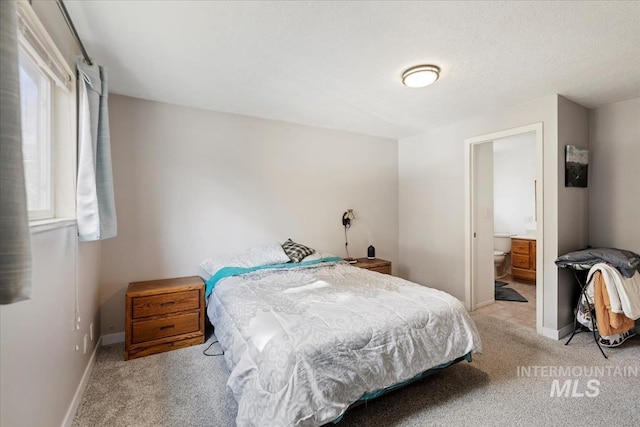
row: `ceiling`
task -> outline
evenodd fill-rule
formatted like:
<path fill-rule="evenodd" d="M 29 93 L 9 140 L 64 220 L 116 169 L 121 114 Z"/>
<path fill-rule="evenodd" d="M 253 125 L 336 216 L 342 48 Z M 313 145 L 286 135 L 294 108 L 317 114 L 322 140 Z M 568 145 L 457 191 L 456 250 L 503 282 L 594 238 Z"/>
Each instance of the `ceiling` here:
<path fill-rule="evenodd" d="M 64 1 L 91 58 L 108 68 L 110 92 L 156 101 L 398 139 L 548 95 L 559 94 L 590 108 L 640 96 L 640 2 L 354 2 L 340 1 L 326 2 L 114 1 Z M 425 89 L 410 89 L 401 84 L 401 73 L 407 68 L 420 64 L 435 64 L 442 68 L 440 80 Z"/>

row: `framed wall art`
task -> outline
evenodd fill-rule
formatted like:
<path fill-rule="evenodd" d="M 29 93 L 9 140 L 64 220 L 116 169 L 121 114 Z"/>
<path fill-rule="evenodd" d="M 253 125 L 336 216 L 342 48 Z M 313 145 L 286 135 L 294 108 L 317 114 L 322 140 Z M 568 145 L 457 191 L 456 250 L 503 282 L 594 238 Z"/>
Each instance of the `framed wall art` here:
<path fill-rule="evenodd" d="M 565 187 L 588 187 L 588 164 L 589 156 L 588 149 L 570 145 L 565 146 Z"/>

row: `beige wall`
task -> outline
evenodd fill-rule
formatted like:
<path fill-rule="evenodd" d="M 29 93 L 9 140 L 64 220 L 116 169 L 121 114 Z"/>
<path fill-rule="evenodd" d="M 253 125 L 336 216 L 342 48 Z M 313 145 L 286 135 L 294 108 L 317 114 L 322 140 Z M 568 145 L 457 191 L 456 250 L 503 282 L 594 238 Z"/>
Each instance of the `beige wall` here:
<path fill-rule="evenodd" d="M 637 161 L 640 157 L 640 97 L 602 107 L 590 111 L 590 143 L 589 188 L 590 193 L 589 206 L 590 215 L 589 230 L 590 244 L 595 247 L 615 247 L 640 253 L 640 166 Z"/>
<path fill-rule="evenodd" d="M 399 146 L 399 270 L 402 276 L 417 282 L 444 290 L 464 301 L 465 296 L 464 281 L 464 139 L 538 122 L 543 122 L 544 230 L 543 266 L 537 269 L 544 274 L 543 302 L 543 329 L 545 336 L 556 337 L 564 335 L 571 328 L 576 290 L 572 277 L 565 271 L 559 271 L 553 262 L 559 254 L 585 247 L 589 239 L 589 205 L 588 189 L 564 188 L 564 147 L 568 144 L 588 147 L 589 135 L 589 115 L 587 109 L 560 96 L 552 95 L 487 116 L 471 119 L 421 135 L 401 140 Z"/>
<path fill-rule="evenodd" d="M 99 275 L 100 243 L 83 243 L 76 260 L 77 232 L 75 225 L 32 235 L 33 282 L 31 299 L 22 302 L 0 307 L 0 403 L 1 411 L 0 424 L 4 426 L 57 426 L 62 424 L 99 337 L 98 294 L 97 284 Z M 78 267 L 78 299 L 80 303 L 80 330 L 75 331 L 75 297 L 76 263 Z M 83 341 L 84 335 L 89 333 L 89 325 L 93 321 L 96 335 L 84 354 Z M 74 350 L 77 343 L 80 350 Z"/>
<path fill-rule="evenodd" d="M 99 299 L 100 243 L 77 243 L 75 224 L 65 227 L 32 234 L 33 282 L 31 299 L 10 305 L 0 307 L 0 426 L 57 426 L 71 420 L 66 417 L 99 336 Z M 33 1 L 33 7 L 49 33 L 69 63 L 73 64 L 76 48 L 55 2 Z M 68 129 L 55 133 L 59 135 L 66 133 L 73 142 L 76 125 L 71 118 Z M 83 340 L 93 322 L 95 337 L 90 340 L 85 354 Z M 66 168 L 74 168 L 75 161 L 68 159 L 58 162 Z M 76 285 L 80 320 L 76 331 Z M 74 175 L 73 170 L 57 170 L 71 179 Z M 66 178 L 66 184 L 71 186 L 74 180 Z M 67 155 L 73 157 L 73 152 L 66 151 Z M 79 350 L 74 349 L 77 342 Z"/>
<path fill-rule="evenodd" d="M 554 262 L 558 254 L 558 95 L 553 95 L 486 116 L 470 119 L 414 137 L 402 139 L 399 143 L 399 247 L 398 262 L 400 275 L 413 281 L 447 291 L 461 300 L 465 298 L 464 267 L 465 263 L 464 190 L 464 139 L 543 121 L 544 155 L 544 230 L 543 267 L 539 270 L 544 272 L 544 304 L 543 327 L 551 334 L 567 325 L 558 323 L 558 306 L 572 306 L 570 301 L 558 301 L 558 272 Z"/>
<path fill-rule="evenodd" d="M 320 250 L 344 256 L 344 234 L 341 222 L 342 213 L 348 208 L 354 208 L 356 218 L 349 233 L 349 247 L 352 256 L 366 256 L 367 245 L 374 244 L 378 256 L 395 262 L 397 258 L 397 202 L 398 181 L 397 142 L 393 140 L 183 107 L 116 95 L 110 96 L 110 110 L 115 192 L 119 226 L 119 236 L 104 242 L 101 296 L 103 334 L 124 332 L 124 296 L 127 285 L 132 281 L 200 274 L 199 262 L 212 255 L 244 251 L 252 245 L 290 238 Z"/>
<path fill-rule="evenodd" d="M 561 96 L 558 99 L 558 187 L 558 255 L 585 248 L 589 240 L 589 188 L 565 187 L 565 145 L 573 145 L 583 148 L 589 148 L 589 110 Z M 576 301 L 579 291 L 572 273 L 564 269 L 558 269 L 558 301 Z M 563 304 L 558 305 L 557 322 L 561 327 L 573 322 L 573 304 Z"/>

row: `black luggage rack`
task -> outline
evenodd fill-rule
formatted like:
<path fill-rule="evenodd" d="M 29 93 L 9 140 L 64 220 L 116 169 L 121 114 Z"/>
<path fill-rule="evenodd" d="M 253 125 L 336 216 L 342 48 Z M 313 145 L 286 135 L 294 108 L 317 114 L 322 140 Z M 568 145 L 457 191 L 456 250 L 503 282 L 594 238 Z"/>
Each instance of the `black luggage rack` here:
<path fill-rule="evenodd" d="M 574 313 L 574 326 L 572 334 L 564 345 L 568 345 L 574 336 L 578 333 L 588 331 L 589 328 L 586 327 L 578 321 L 578 313 L 580 309 L 580 303 L 583 295 L 587 302 L 587 306 L 591 319 L 593 337 L 595 342 L 603 356 L 608 359 L 599 341 L 600 335 L 597 326 L 596 315 L 594 305 L 592 301 L 590 301 L 586 292 L 587 284 L 587 274 L 590 266 L 577 264 L 561 266 L 560 268 L 568 268 L 572 271 L 577 284 L 580 288 L 580 292 Z"/>

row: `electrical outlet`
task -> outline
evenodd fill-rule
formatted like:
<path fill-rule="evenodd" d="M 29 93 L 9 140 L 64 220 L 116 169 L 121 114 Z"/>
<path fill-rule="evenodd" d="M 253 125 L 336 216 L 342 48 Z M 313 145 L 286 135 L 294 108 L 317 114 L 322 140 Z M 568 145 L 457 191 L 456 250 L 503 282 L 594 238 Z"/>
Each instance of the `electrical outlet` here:
<path fill-rule="evenodd" d="M 84 351 L 85 355 L 87 351 L 88 338 L 88 336 L 86 333 L 84 336 Z"/>
<path fill-rule="evenodd" d="M 93 343 L 94 336 L 93 329 L 93 323 L 90 323 L 89 327 L 90 335 L 90 339 Z"/>

